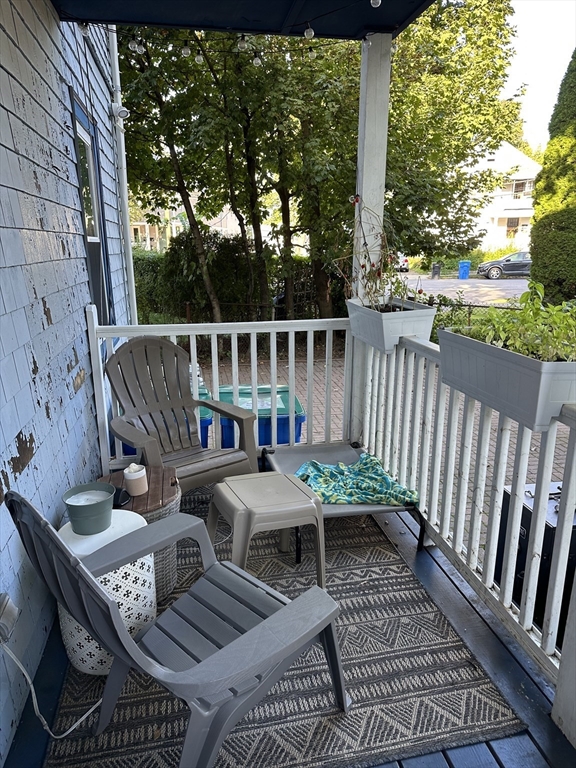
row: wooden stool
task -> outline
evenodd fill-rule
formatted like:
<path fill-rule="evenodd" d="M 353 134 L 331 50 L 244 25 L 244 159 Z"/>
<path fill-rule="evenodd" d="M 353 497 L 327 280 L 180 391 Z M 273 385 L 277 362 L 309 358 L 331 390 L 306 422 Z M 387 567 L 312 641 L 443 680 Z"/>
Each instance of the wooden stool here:
<path fill-rule="evenodd" d="M 229 477 L 216 485 L 207 520 L 209 538 L 214 541 L 219 513 L 223 516 L 233 529 L 232 563 L 245 569 L 250 540 L 255 533 L 260 531 L 279 530 L 310 524 L 315 526 L 315 545 L 318 586 L 325 587 L 324 527 L 321 502 L 314 492 L 295 476 L 272 472 Z"/>
<path fill-rule="evenodd" d="M 148 486 L 148 493 L 133 497 L 122 509 L 130 510 L 139 514 L 145 519 L 148 524 L 180 511 L 181 490 L 174 468 L 154 467 L 146 467 Z M 154 554 L 157 602 L 160 602 L 170 595 L 176 585 L 177 571 L 177 544 L 172 544 Z M 119 471 L 99 479 L 102 481 L 110 483 L 117 487 L 124 487 L 124 471 Z"/>

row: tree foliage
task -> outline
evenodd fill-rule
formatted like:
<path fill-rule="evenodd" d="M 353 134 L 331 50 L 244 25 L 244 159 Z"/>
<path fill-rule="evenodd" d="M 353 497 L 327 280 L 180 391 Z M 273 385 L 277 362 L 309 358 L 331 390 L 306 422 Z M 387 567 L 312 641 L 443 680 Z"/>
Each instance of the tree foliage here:
<path fill-rule="evenodd" d="M 479 160 L 509 137 L 518 121 L 518 102 L 499 99 L 512 53 L 513 31 L 507 20 L 512 8 L 507 0 L 487 3 L 482 0 L 470 0 L 463 8 L 438 2 L 399 36 L 397 49 L 393 59 L 387 181 L 388 194 L 387 211 L 391 229 L 389 240 L 396 243 L 399 250 L 408 255 L 424 254 L 429 262 L 432 257 L 461 255 L 478 246 L 479 238 L 475 237 L 476 216 L 495 180 L 474 168 Z"/>
<path fill-rule="evenodd" d="M 263 235 L 275 201 L 276 261 L 283 277 L 287 317 L 294 317 L 294 243 L 305 237 L 321 317 L 333 314 L 334 262 L 352 253 L 355 184 L 361 44 L 354 42 L 308 41 L 262 36 L 247 37 L 248 50 L 238 51 L 238 36 L 225 33 L 195 33 L 191 44 L 193 55 L 187 58 L 180 55 L 190 31 L 138 30 L 145 54 L 132 52 L 124 39 L 120 46 L 125 101 L 132 114 L 125 127 L 131 190 L 143 207 L 172 207 L 185 203 L 195 251 L 213 319 L 219 319 L 221 299 L 200 219 L 209 220 L 229 205 L 238 222 L 248 304 L 260 307 L 253 317 L 270 317 L 270 246 Z M 478 243 L 473 234 L 476 212 L 492 182 L 489 174 L 475 171 L 476 161 L 510 134 L 518 120 L 518 103 L 498 98 L 511 54 L 512 30 L 506 20 L 511 11 L 509 0 L 469 0 L 464 4 L 440 0 L 398 37 L 393 54 L 385 226 L 389 244 L 408 255 L 443 256 L 464 254 Z M 252 63 L 256 53 L 263 66 Z"/>
<path fill-rule="evenodd" d="M 547 300 L 555 304 L 576 298 L 576 53 L 575 49 L 559 90 L 558 99 L 549 124 L 550 140 L 545 150 L 542 169 L 537 177 L 534 192 L 534 218 L 531 232 L 532 278 L 544 285 Z"/>

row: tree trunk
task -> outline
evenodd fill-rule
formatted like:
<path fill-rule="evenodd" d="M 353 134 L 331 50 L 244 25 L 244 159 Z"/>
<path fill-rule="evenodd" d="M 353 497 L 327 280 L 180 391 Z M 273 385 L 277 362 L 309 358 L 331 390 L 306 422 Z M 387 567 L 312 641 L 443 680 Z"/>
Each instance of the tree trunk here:
<path fill-rule="evenodd" d="M 276 187 L 279 197 L 281 205 L 282 227 L 282 239 L 283 245 L 281 250 L 281 254 L 284 273 L 284 299 L 286 314 L 286 318 L 290 320 L 295 319 L 294 304 L 294 267 L 292 255 L 292 237 L 290 214 L 290 194 L 285 185 L 281 184 Z"/>
<path fill-rule="evenodd" d="M 321 319 L 333 318 L 333 311 L 332 298 L 330 292 L 330 278 L 324 267 L 324 262 L 322 258 L 322 238 L 319 226 L 321 219 L 321 213 L 320 194 L 317 185 L 308 187 L 309 213 L 309 226 L 310 256 L 317 303 Z"/>
<path fill-rule="evenodd" d="M 248 238 L 245 219 L 238 205 L 235 184 L 234 162 L 229 142 L 225 146 L 226 169 L 228 178 L 230 207 L 237 219 L 241 234 L 242 243 L 249 275 L 249 285 L 247 299 L 250 320 L 256 320 L 256 308 L 254 302 L 254 274 L 251 253 Z"/>
<path fill-rule="evenodd" d="M 264 251 L 259 204 L 259 191 L 257 181 L 257 167 L 256 156 L 250 134 L 250 115 L 244 109 L 245 119 L 243 126 L 244 147 L 247 173 L 249 185 L 249 196 L 250 220 L 254 236 L 254 246 L 259 285 L 261 320 L 271 320 L 271 304 L 266 261 L 264 255 Z"/>
<path fill-rule="evenodd" d="M 212 318 L 214 322 L 222 322 L 220 305 L 211 280 L 207 263 L 207 258 L 201 231 L 190 201 L 190 198 L 182 172 L 175 147 L 171 142 L 168 145 L 177 183 L 177 188 L 183 204 L 193 236 L 205 288 L 210 302 L 212 313 Z"/>

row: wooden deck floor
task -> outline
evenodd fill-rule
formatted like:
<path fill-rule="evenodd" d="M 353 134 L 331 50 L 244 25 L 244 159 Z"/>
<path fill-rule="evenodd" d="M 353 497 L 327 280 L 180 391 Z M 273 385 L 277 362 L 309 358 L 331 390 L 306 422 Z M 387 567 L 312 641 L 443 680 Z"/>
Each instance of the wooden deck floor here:
<path fill-rule="evenodd" d="M 520 717 L 527 725 L 527 731 L 512 737 L 444 751 L 387 764 L 377 768 L 575 768 L 576 752 L 550 719 L 553 691 L 535 666 L 441 554 L 434 549 L 416 553 L 417 526 L 407 514 L 399 515 L 380 516 L 380 523 L 430 595 L 440 607 Z M 35 718 L 29 699 L 4 768 L 41 768 L 49 737 Z M 55 711 L 67 663 L 57 626 L 49 640 L 45 654 L 35 679 L 41 707 L 49 722 Z"/>

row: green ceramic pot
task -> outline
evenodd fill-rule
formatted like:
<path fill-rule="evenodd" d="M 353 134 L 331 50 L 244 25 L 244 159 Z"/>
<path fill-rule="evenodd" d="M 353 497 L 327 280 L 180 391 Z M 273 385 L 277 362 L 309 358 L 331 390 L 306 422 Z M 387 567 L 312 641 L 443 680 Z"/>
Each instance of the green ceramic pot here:
<path fill-rule="evenodd" d="M 115 487 L 111 484 L 99 482 L 94 482 L 72 487 L 63 495 L 63 500 L 66 505 L 69 518 L 73 532 L 80 535 L 92 535 L 106 530 L 111 524 L 111 519 Z"/>

